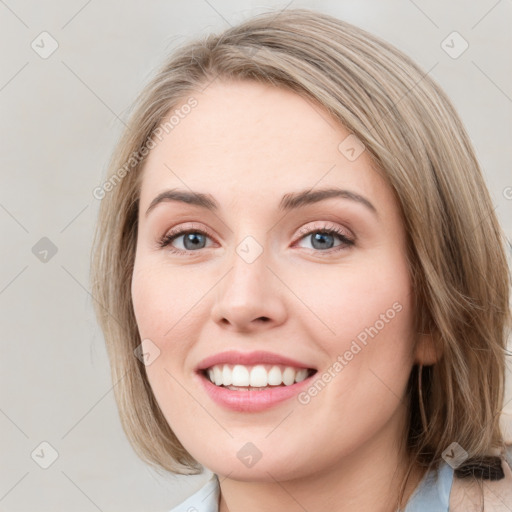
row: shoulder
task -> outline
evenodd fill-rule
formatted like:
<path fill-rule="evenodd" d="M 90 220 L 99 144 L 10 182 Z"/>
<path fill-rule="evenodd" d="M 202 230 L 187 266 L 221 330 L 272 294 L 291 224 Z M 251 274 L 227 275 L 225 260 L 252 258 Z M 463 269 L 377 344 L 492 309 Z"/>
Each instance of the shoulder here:
<path fill-rule="evenodd" d="M 213 474 L 210 478 L 198 491 L 181 503 L 168 512 L 218 512 L 218 505 L 220 490 L 217 474 Z"/>
<path fill-rule="evenodd" d="M 502 466 L 504 478 L 495 481 L 470 478 L 462 478 L 454 477 L 450 497 L 450 503 L 449 512 L 512 512 L 512 475 L 511 462 L 504 457 L 502 459 Z"/>

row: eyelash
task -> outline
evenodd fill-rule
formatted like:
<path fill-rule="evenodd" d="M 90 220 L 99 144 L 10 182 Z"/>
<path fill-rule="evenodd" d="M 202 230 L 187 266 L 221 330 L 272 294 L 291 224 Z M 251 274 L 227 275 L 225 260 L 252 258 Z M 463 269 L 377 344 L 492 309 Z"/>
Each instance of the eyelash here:
<path fill-rule="evenodd" d="M 319 233 L 338 236 L 342 243 L 338 246 L 325 250 L 309 249 L 317 253 L 329 255 L 348 248 L 354 245 L 355 241 L 347 237 L 345 233 L 336 226 L 330 225 L 324 225 L 320 227 L 316 226 L 312 228 L 302 228 L 299 232 L 302 236 L 296 241 L 299 241 L 311 234 Z M 169 251 L 176 254 L 193 256 L 196 251 L 178 249 L 170 245 L 173 241 L 181 236 L 193 233 L 198 233 L 213 238 L 207 229 L 199 229 L 191 228 L 185 229 L 180 228 L 165 234 L 158 242 L 158 247 L 163 248 L 168 247 Z"/>

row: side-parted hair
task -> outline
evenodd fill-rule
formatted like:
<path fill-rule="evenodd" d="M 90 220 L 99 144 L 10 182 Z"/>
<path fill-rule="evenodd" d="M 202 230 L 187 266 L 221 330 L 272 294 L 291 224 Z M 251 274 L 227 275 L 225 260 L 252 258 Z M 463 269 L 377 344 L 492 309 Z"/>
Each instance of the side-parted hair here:
<path fill-rule="evenodd" d="M 506 258 L 504 238 L 469 138 L 451 102 L 437 84 L 408 57 L 384 41 L 348 23 L 314 10 L 295 9 L 269 12 L 254 17 L 219 34 L 208 35 L 176 49 L 138 97 L 127 126 L 114 151 L 105 184 L 100 193 L 101 201 L 91 257 L 91 282 L 95 311 L 106 341 L 118 407 L 123 428 L 138 455 L 157 469 L 184 474 L 199 474 L 203 467 L 187 452 L 168 425 L 150 388 L 143 363 L 133 353 L 141 343 L 131 301 L 131 283 L 136 247 L 140 184 L 149 142 L 170 113 L 216 80 L 253 80 L 292 91 L 322 106 L 363 143 L 374 167 L 389 183 L 399 205 L 407 236 L 407 256 L 415 300 L 414 316 L 416 332 L 431 332 L 443 356 L 432 366 L 412 368 L 408 389 L 409 411 L 407 432 L 404 437 L 410 462 L 402 491 L 413 466 L 425 471 L 439 467 L 443 451 L 456 441 L 470 456 L 455 472 L 460 476 L 470 474 L 483 480 L 502 478 L 499 454 L 504 454 L 504 443 L 499 423 L 504 393 L 506 344 L 511 324 L 509 297 L 511 278 Z"/>

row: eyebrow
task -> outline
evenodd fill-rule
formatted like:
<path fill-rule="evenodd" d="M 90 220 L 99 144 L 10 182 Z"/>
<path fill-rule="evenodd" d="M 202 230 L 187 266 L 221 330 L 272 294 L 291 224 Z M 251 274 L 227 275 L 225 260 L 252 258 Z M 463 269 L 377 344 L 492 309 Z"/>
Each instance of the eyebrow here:
<path fill-rule="evenodd" d="M 279 210 L 284 211 L 288 211 L 311 205 L 330 198 L 338 198 L 347 199 L 362 204 L 373 213 L 378 216 L 377 208 L 366 198 L 352 191 L 336 188 L 325 188 L 316 190 L 308 189 L 284 195 L 279 204 Z M 178 202 L 192 205 L 212 211 L 218 211 L 219 206 L 216 200 L 209 194 L 178 189 L 171 189 L 162 192 L 154 198 L 145 213 L 146 217 L 157 205 L 163 202 Z"/>

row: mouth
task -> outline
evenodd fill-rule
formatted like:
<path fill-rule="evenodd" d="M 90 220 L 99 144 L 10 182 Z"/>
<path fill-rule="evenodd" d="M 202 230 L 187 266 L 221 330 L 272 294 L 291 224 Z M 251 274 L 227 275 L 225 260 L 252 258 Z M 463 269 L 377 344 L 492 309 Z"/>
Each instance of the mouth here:
<path fill-rule="evenodd" d="M 218 364 L 199 370 L 198 373 L 212 384 L 220 388 L 224 388 L 233 391 L 250 391 L 259 392 L 276 388 L 290 387 L 307 379 L 315 374 L 318 370 L 311 368 L 301 368 L 277 364 L 258 364 L 254 365 L 230 364 Z"/>

